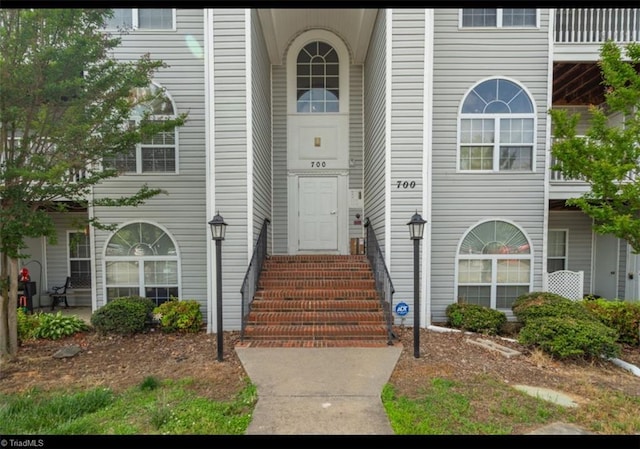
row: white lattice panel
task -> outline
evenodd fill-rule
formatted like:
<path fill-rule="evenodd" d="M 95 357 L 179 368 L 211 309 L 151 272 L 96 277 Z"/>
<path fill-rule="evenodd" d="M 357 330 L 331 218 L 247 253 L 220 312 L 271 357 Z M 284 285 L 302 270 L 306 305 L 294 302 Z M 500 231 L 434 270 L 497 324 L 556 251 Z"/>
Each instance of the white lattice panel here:
<path fill-rule="evenodd" d="M 562 270 L 551 273 L 545 273 L 545 285 L 546 291 L 574 300 L 579 300 L 583 298 L 583 287 L 584 271 L 577 271 Z"/>

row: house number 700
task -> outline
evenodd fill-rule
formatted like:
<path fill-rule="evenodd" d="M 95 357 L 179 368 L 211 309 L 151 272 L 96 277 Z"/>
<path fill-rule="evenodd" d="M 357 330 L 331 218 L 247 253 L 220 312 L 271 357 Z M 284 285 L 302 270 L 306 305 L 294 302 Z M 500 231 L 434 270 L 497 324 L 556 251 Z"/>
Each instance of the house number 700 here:
<path fill-rule="evenodd" d="M 312 169 L 314 167 L 318 168 L 322 167 L 322 168 L 326 167 L 326 161 L 311 161 L 311 165 Z"/>
<path fill-rule="evenodd" d="M 416 182 L 414 181 L 403 181 L 399 180 L 398 182 L 397 180 L 397 188 L 399 189 L 401 188 L 406 189 L 410 188 L 411 189 L 415 188 L 416 184 Z"/>

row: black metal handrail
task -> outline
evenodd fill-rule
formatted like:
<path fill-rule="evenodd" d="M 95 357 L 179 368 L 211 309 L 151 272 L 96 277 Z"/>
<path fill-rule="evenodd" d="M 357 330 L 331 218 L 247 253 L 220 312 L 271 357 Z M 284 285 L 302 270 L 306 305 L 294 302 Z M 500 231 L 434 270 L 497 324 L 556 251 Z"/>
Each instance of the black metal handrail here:
<path fill-rule="evenodd" d="M 250 307 L 257 289 L 259 278 L 264 261 L 267 255 L 267 231 L 270 220 L 265 217 L 262 227 L 255 245 L 252 257 L 250 262 L 240 291 L 242 298 L 242 308 L 241 327 L 240 340 L 243 341 L 246 322 L 249 313 Z"/>
<path fill-rule="evenodd" d="M 393 339 L 398 338 L 393 331 L 393 317 L 392 313 L 393 297 L 395 290 L 374 230 L 370 222 L 369 218 L 366 218 L 364 224 L 366 231 L 366 254 L 374 274 L 376 289 L 378 293 L 383 310 L 387 327 L 388 341 L 389 346 L 393 344 Z"/>

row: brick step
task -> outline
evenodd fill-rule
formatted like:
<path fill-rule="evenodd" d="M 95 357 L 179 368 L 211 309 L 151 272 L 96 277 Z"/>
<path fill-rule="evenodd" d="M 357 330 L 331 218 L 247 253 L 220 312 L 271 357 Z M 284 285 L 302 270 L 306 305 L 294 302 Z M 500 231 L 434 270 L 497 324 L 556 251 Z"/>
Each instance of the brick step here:
<path fill-rule="evenodd" d="M 297 279 L 301 280 L 332 279 L 363 279 L 370 280 L 374 278 L 371 270 L 364 270 L 362 269 L 352 270 L 275 270 L 267 269 L 261 273 L 260 280 L 275 279 Z"/>
<path fill-rule="evenodd" d="M 377 311 L 382 309 L 379 300 L 376 298 L 356 300 L 358 299 L 322 299 L 255 299 L 251 305 L 251 310 L 263 312 L 266 311 L 318 311 L 322 310 L 347 311 Z"/>
<path fill-rule="evenodd" d="M 254 299 L 277 299 L 296 300 L 300 299 L 315 300 L 325 300 L 329 299 L 342 300 L 352 299 L 365 300 L 378 300 L 377 292 L 373 289 L 330 289 L 326 288 L 314 289 L 304 289 L 306 290 L 284 288 L 265 289 L 259 290 L 254 294 Z"/>
<path fill-rule="evenodd" d="M 354 325 L 316 324 L 284 325 L 273 324 L 257 325 L 246 325 L 243 338 L 251 340 L 345 340 L 387 340 L 387 330 L 385 324 L 381 323 L 376 325 L 372 324 Z"/>
<path fill-rule="evenodd" d="M 361 262 L 368 263 L 368 258 L 364 255 L 274 255 L 267 258 L 265 262 L 270 263 L 323 263 L 327 262 L 332 263 L 348 263 Z"/>
<path fill-rule="evenodd" d="M 380 324 L 384 317 L 382 310 L 376 311 L 339 311 L 333 310 L 311 311 L 264 311 L 252 310 L 247 317 L 247 325 L 272 325 L 276 324 L 283 325 L 296 325 L 300 324 L 313 325 L 355 325 Z"/>
<path fill-rule="evenodd" d="M 268 271 L 272 271 L 307 270 L 311 271 L 332 269 L 337 270 L 363 270 L 370 271 L 370 266 L 367 261 L 359 262 L 351 262 L 349 261 L 333 263 L 326 262 L 315 263 L 317 262 L 299 263 L 295 262 L 283 263 L 268 261 L 263 266 L 263 272 Z"/>
<path fill-rule="evenodd" d="M 310 280 L 304 279 L 264 279 L 260 278 L 258 285 L 258 289 L 341 289 L 375 289 L 375 279 L 314 279 Z"/>
<path fill-rule="evenodd" d="M 235 347 L 274 348 L 311 348 L 362 347 L 378 348 L 379 347 L 389 347 L 389 341 L 380 339 L 359 340 L 355 339 L 349 340 L 343 340 L 335 339 L 329 340 L 325 339 L 323 340 L 246 340 L 236 343 Z"/>

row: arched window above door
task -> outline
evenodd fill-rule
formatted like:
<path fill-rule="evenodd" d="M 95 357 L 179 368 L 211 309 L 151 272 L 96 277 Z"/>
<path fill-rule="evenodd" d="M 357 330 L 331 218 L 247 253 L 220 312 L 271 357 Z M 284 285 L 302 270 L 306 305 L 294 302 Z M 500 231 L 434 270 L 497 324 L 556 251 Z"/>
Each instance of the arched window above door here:
<path fill-rule="evenodd" d="M 299 51 L 296 63 L 296 88 L 297 112 L 304 113 L 334 113 L 339 112 L 339 83 L 340 79 L 338 54 L 332 46 L 322 41 L 315 41 L 306 45 Z"/>

